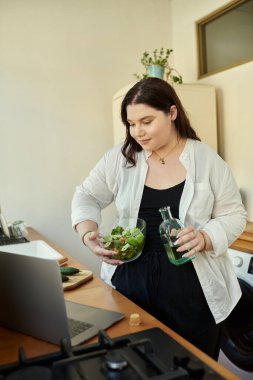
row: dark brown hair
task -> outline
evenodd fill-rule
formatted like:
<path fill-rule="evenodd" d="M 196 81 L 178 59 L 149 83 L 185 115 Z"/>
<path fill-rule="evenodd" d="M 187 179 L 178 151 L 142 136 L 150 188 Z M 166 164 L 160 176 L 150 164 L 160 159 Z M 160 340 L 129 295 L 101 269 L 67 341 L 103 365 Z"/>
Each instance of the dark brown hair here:
<path fill-rule="evenodd" d="M 179 136 L 183 138 L 189 138 L 201 141 L 192 127 L 191 127 L 190 122 L 183 107 L 181 102 L 172 86 L 162 79 L 150 77 L 137 82 L 127 93 L 124 98 L 121 105 L 121 118 L 123 123 L 126 127 L 126 137 L 122 149 L 122 153 L 126 159 L 127 163 L 131 164 L 131 166 L 136 166 L 136 153 L 142 150 L 142 147 L 131 137 L 129 129 L 129 123 L 127 119 L 127 106 L 134 104 L 144 104 L 158 110 L 168 114 L 172 105 L 175 105 L 177 109 L 177 117 L 174 123 Z"/>

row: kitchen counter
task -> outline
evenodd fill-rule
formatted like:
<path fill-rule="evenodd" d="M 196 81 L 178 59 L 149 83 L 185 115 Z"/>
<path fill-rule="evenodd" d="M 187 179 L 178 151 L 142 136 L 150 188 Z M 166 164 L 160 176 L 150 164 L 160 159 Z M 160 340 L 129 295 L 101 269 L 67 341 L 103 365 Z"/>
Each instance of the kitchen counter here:
<path fill-rule="evenodd" d="M 252 222 L 248 222 L 245 230 L 241 235 L 230 247 L 231 248 L 236 250 L 243 251 L 248 253 L 253 254 L 253 224 Z"/>
<path fill-rule="evenodd" d="M 72 290 L 65 291 L 65 299 L 93 306 L 121 312 L 125 314 L 125 318 L 108 329 L 107 332 L 112 338 L 122 335 L 129 334 L 156 327 L 158 327 L 195 355 L 221 375 L 226 379 L 233 380 L 239 380 L 239 378 L 223 367 L 166 326 L 122 295 L 117 291 L 106 284 L 96 276 L 92 280 Z M 13 362 L 18 360 L 18 350 L 22 345 L 28 358 L 46 354 L 52 352 L 58 351 L 58 346 L 31 337 L 17 332 L 0 327 L 0 364 Z M 77 267 L 81 269 L 88 269 L 71 257 L 65 252 L 33 229 L 29 228 L 28 240 L 44 240 L 50 245 L 64 256 L 68 258 L 68 265 Z M 141 318 L 141 325 L 133 327 L 129 325 L 129 318 L 131 313 L 139 313 Z M 96 342 L 98 338 L 92 338 L 87 343 Z"/>

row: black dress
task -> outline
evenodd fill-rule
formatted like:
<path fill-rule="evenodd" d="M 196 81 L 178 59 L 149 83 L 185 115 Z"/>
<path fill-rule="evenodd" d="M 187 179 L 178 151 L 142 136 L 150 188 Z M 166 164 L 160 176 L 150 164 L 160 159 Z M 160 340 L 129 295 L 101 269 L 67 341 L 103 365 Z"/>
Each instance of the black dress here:
<path fill-rule="evenodd" d="M 209 308 L 194 268 L 192 262 L 188 262 L 180 266 L 176 266 L 170 263 L 168 259 L 159 234 L 159 226 L 162 220 L 158 209 L 165 206 L 170 206 L 173 217 L 178 218 L 180 201 L 185 181 L 175 186 L 164 190 L 159 190 L 144 186 L 144 189 L 138 216 L 146 221 L 147 227 L 146 243 L 142 254 L 137 260 L 118 266 L 112 278 L 112 284 L 123 294 L 155 317 L 214 358 L 217 358 L 218 350 L 217 343 L 220 332 Z"/>

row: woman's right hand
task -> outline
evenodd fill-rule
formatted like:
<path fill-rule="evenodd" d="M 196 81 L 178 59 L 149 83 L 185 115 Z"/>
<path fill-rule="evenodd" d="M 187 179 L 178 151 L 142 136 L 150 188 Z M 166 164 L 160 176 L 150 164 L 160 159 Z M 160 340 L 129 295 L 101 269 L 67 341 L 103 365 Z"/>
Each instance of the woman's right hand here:
<path fill-rule="evenodd" d="M 101 244 L 98 231 L 91 231 L 85 235 L 83 239 L 83 243 L 102 261 L 108 264 L 115 265 L 119 265 L 123 264 L 123 261 L 117 259 L 113 259 L 112 256 L 115 255 L 115 252 L 107 249 L 104 249 Z"/>

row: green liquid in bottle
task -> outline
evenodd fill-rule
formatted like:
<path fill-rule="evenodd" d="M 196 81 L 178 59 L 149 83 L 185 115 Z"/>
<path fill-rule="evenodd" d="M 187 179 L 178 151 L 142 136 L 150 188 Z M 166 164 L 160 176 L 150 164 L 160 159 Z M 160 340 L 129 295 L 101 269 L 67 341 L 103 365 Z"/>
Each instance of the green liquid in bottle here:
<path fill-rule="evenodd" d="M 177 248 L 182 244 L 178 245 L 174 245 L 175 241 L 177 240 L 177 236 L 179 232 L 183 227 L 182 223 L 177 219 L 173 218 L 170 211 L 170 207 L 166 207 L 158 209 L 162 216 L 163 220 L 159 227 L 159 232 L 166 252 L 169 260 L 173 265 L 179 266 L 189 261 L 192 261 L 196 256 L 186 257 L 182 257 L 188 250 L 181 252 L 177 252 Z"/>
<path fill-rule="evenodd" d="M 189 251 L 185 250 L 187 251 L 177 252 L 176 249 L 181 245 L 170 246 L 170 244 L 166 243 L 168 244 L 164 244 L 165 249 L 168 257 L 170 261 L 171 262 L 175 265 L 178 266 L 183 264 L 187 262 L 192 260 L 192 258 L 190 257 L 183 257 L 181 256 Z"/>

